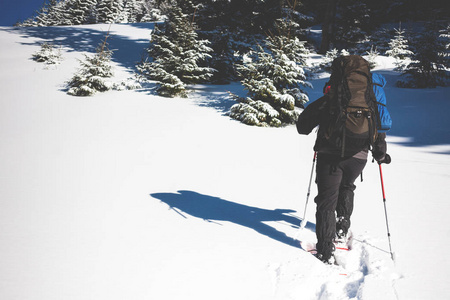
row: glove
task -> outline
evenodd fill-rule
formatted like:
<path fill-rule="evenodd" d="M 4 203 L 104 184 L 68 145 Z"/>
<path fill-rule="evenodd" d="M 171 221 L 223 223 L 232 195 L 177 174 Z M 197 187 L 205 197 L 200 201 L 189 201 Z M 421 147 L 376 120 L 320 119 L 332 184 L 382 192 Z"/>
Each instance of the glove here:
<path fill-rule="evenodd" d="M 386 154 L 382 157 L 380 157 L 378 158 L 374 156 L 374 158 L 378 163 L 379 164 L 384 164 L 382 163 L 389 164 L 391 163 L 391 158 L 389 154 Z"/>

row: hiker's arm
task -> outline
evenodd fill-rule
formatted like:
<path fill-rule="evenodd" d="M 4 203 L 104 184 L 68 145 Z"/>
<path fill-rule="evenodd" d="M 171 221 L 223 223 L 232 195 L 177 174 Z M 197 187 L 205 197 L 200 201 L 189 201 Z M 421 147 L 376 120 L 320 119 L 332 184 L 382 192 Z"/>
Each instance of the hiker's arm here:
<path fill-rule="evenodd" d="M 328 96 L 325 95 L 320 98 L 309 104 L 303 111 L 300 115 L 296 123 L 298 133 L 301 134 L 308 135 L 315 127 L 319 125 L 322 111 L 325 107 Z"/>

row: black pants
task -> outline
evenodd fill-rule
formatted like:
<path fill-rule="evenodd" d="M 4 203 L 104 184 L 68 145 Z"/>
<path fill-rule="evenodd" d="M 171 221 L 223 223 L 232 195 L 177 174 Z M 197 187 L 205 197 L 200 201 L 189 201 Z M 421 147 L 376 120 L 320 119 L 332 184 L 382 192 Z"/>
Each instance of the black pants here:
<path fill-rule="evenodd" d="M 316 214 L 316 233 L 318 241 L 318 250 L 326 245 L 331 244 L 336 234 L 336 216 L 343 221 L 345 233 L 350 225 L 350 219 L 353 209 L 353 205 L 354 191 L 356 187 L 354 183 L 365 167 L 367 160 L 359 159 L 351 157 L 349 158 L 342 158 L 338 156 L 319 153 L 317 160 L 316 181 L 318 188 L 318 194 L 315 200 L 317 205 Z"/>

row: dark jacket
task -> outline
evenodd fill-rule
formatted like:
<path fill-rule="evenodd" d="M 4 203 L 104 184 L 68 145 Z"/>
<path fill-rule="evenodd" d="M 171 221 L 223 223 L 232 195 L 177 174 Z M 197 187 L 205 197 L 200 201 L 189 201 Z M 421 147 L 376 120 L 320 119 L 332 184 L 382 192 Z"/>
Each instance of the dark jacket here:
<path fill-rule="evenodd" d="M 329 117 L 327 104 L 328 102 L 328 95 L 325 95 L 309 104 L 300 115 L 296 124 L 298 133 L 308 135 L 315 127 L 319 126 L 316 142 L 314 148 L 316 152 L 336 155 L 341 156 L 342 149 L 327 139 L 325 131 L 326 125 L 321 130 L 320 124 L 326 124 Z M 384 133 L 378 133 L 377 138 L 372 148 L 373 155 L 376 159 L 385 157 L 387 148 L 385 139 L 387 135 Z M 350 157 L 361 151 L 369 150 L 370 146 L 368 143 L 358 144 L 353 143 L 351 144 L 347 144 L 345 148 L 344 157 Z"/>

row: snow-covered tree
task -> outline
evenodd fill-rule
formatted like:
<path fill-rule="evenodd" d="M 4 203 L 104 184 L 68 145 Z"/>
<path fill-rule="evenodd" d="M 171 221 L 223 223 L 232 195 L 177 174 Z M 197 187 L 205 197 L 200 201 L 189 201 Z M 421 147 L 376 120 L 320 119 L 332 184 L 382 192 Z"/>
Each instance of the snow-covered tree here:
<path fill-rule="evenodd" d="M 107 48 L 106 37 L 104 42 L 97 47 L 95 56 L 85 55 L 85 60 L 80 60 L 80 68 L 68 83 L 68 94 L 76 96 L 88 96 L 92 95 L 98 91 L 103 92 L 112 89 L 115 85 L 107 79 L 113 76 L 112 66 L 111 63 L 112 51 Z"/>
<path fill-rule="evenodd" d="M 337 49 L 335 48 L 332 49 L 327 51 L 320 65 L 323 69 L 327 71 L 331 70 L 331 66 L 333 61 L 339 56 L 339 53 Z"/>
<path fill-rule="evenodd" d="M 123 7 L 122 0 L 98 0 L 98 2 L 96 8 L 96 14 L 97 22 L 100 23 L 113 23 L 117 22 L 119 17 L 123 10 Z"/>
<path fill-rule="evenodd" d="M 309 100 L 302 88 L 311 85 L 306 79 L 304 68 L 306 64 L 305 59 L 308 51 L 304 46 L 304 42 L 300 42 L 297 38 L 291 38 L 288 36 L 282 35 L 268 37 L 266 41 L 267 50 L 259 44 L 256 51 L 252 51 L 245 57 L 242 66 L 237 66 L 243 78 L 241 82 L 247 91 L 249 97 L 245 98 L 238 98 L 239 103 L 235 104 L 231 109 L 230 116 L 241 121 L 246 124 L 250 125 L 279 127 L 285 124 L 291 124 L 295 122 L 298 117 L 299 113 L 295 106 L 300 107 Z"/>
<path fill-rule="evenodd" d="M 146 12 L 143 3 L 143 1 L 131 0 L 127 0 L 123 2 L 123 7 L 121 11 L 119 19 L 120 19 L 120 22 L 125 23 L 136 23 L 141 22 Z"/>
<path fill-rule="evenodd" d="M 36 15 L 29 18 L 20 24 L 19 26 L 28 27 L 44 26 L 48 26 L 49 24 L 48 15 L 49 11 L 51 8 L 52 3 L 56 1 L 52 0 L 50 4 L 46 2 L 44 2 L 41 8 L 37 11 L 36 10 Z"/>
<path fill-rule="evenodd" d="M 70 21 L 71 25 L 78 25 L 90 23 L 95 23 L 96 16 L 95 15 L 95 9 L 97 2 L 96 0 L 67 0 L 66 5 L 65 5 L 68 18 Z"/>
<path fill-rule="evenodd" d="M 425 88 L 448 85 L 448 79 L 449 77 L 448 70 L 445 65 L 445 58 L 440 54 L 445 50 L 445 46 L 438 38 L 438 34 L 432 30 L 427 30 L 416 40 L 416 52 L 412 59 L 412 62 L 407 66 L 402 75 L 404 79 L 397 82 L 398 87 L 421 88 Z"/>
<path fill-rule="evenodd" d="M 412 51 L 408 50 L 408 41 L 404 36 L 404 31 L 400 29 L 395 29 L 396 34 L 395 38 L 390 40 L 389 45 L 389 50 L 386 51 L 386 54 L 391 57 L 393 57 L 397 59 L 403 60 L 413 55 Z"/>
<path fill-rule="evenodd" d="M 48 20 L 47 16 L 49 11 L 49 6 L 45 1 L 44 3 L 40 10 L 38 11 L 36 16 L 33 21 L 34 21 L 37 26 L 48 26 L 49 21 Z"/>
<path fill-rule="evenodd" d="M 62 59 L 61 51 L 59 49 L 55 49 L 55 47 L 53 44 L 44 42 L 41 46 L 41 49 L 32 55 L 33 59 L 34 60 L 38 62 L 43 62 L 47 64 L 48 65 L 52 65 L 59 64 Z"/>
<path fill-rule="evenodd" d="M 446 49 L 450 49 L 450 24 L 444 29 L 440 30 L 440 34 L 439 37 L 445 39 L 445 45 Z"/>
<path fill-rule="evenodd" d="M 195 24 L 189 16 L 183 13 L 179 7 L 174 7 L 170 13 L 167 20 L 160 29 L 157 25 L 152 33 L 151 44 L 148 50 L 148 60 L 139 64 L 138 69 L 143 75 L 149 79 L 156 80 L 158 84 L 157 92 L 162 95 L 167 96 L 186 95 L 184 85 L 205 82 L 209 81 L 213 74 L 213 69 L 205 65 L 206 61 L 210 56 L 211 49 L 208 45 L 209 41 L 198 39 Z"/>
<path fill-rule="evenodd" d="M 376 63 L 376 59 L 379 55 L 380 54 L 377 50 L 377 47 L 373 48 L 373 45 L 371 49 L 371 50 L 366 52 L 366 57 L 365 57 L 369 64 L 370 69 L 371 69 L 375 68 L 377 64 Z"/>
<path fill-rule="evenodd" d="M 395 30 L 396 34 L 395 38 L 390 40 L 389 45 L 389 50 L 386 51 L 386 54 L 391 57 L 395 58 L 396 71 L 397 70 L 401 72 L 410 61 L 410 57 L 414 54 L 411 50 L 408 50 L 408 41 L 404 35 L 405 32 L 400 28 Z"/>
<path fill-rule="evenodd" d="M 440 34 L 439 37 L 442 41 L 445 46 L 445 48 L 441 54 L 444 60 L 444 63 L 447 69 L 450 69 L 450 24 L 444 29 L 440 30 Z"/>
<path fill-rule="evenodd" d="M 338 51 L 335 47 L 334 49 L 327 51 L 320 66 L 322 68 L 327 71 L 329 71 L 331 70 L 332 62 L 338 57 L 342 56 L 346 56 L 350 55 L 350 52 L 348 50 L 344 49 L 343 49 L 340 51 Z"/>
<path fill-rule="evenodd" d="M 71 25 L 73 24 L 70 13 L 71 0 L 51 0 L 48 2 L 44 2 L 43 6 L 37 13 L 36 11 L 36 16 L 31 17 L 23 22 L 18 24 L 18 26 L 28 27 L 39 26 L 50 26 Z"/>
<path fill-rule="evenodd" d="M 68 15 L 66 11 L 67 10 L 65 1 L 51 0 L 49 4 L 49 7 L 47 17 L 47 22 L 48 26 L 54 26 L 69 25 L 73 23 L 68 19 Z"/>

